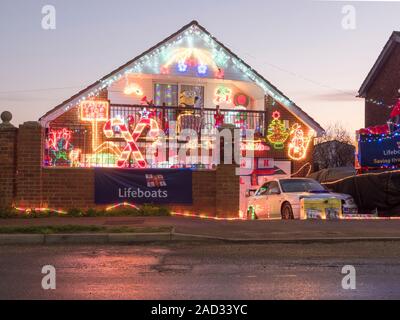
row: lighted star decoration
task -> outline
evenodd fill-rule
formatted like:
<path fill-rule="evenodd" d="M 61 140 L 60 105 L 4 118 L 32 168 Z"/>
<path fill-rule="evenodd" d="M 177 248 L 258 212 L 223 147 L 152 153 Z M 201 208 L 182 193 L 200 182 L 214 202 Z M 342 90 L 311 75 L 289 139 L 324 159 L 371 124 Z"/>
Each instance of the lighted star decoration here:
<path fill-rule="evenodd" d="M 201 74 L 206 74 L 208 69 L 207 65 L 199 65 L 198 68 L 198 73 Z"/>
<path fill-rule="evenodd" d="M 184 61 L 180 61 L 178 64 L 178 68 L 179 72 L 186 72 L 188 68 L 188 66 Z"/>
<path fill-rule="evenodd" d="M 142 119 L 148 119 L 151 112 L 146 109 L 148 108 L 145 108 L 141 111 L 139 111 L 139 115 L 140 114 Z"/>
<path fill-rule="evenodd" d="M 273 119 L 276 120 L 280 119 L 281 116 L 279 111 L 274 111 L 272 114 Z"/>

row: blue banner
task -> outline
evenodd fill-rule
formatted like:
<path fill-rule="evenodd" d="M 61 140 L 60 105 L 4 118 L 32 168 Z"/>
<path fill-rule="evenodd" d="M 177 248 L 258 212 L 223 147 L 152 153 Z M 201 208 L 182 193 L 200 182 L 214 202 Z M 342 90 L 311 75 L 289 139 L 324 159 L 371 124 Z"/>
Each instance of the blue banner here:
<path fill-rule="evenodd" d="M 192 204 L 192 171 L 184 169 L 152 170 L 111 169 L 97 168 L 95 171 L 95 204 L 113 204 L 125 202 L 136 204 Z"/>
<path fill-rule="evenodd" d="M 377 137 L 372 138 L 364 137 L 359 142 L 359 152 L 358 157 L 359 162 L 362 167 L 373 167 L 400 166 L 400 135 L 391 135 L 393 136 Z"/>

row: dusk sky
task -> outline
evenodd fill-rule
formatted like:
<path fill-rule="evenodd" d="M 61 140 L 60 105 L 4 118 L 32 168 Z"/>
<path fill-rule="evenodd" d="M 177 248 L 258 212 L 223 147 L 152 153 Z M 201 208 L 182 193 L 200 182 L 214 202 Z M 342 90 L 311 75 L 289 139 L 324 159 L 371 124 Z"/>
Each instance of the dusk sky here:
<path fill-rule="evenodd" d="M 100 0 L 1 0 L 0 21 L 0 35 L 2 46 L 0 53 L 0 111 L 9 110 L 14 114 L 13 123 L 17 125 L 25 121 L 36 120 L 53 107 L 176 31 L 192 20 L 197 20 L 215 36 L 276 86 L 324 126 L 338 121 L 352 132 L 364 125 L 363 100 L 355 97 L 360 86 L 392 32 L 400 29 L 399 22 L 400 2 L 366 1 L 319 1 L 303 0 L 281 1 L 251 0 L 189 0 L 147 1 L 125 0 L 104 1 Z M 42 7 L 48 3 L 56 7 L 56 30 L 42 30 Z M 342 7 L 349 4 L 356 8 L 356 30 L 345 30 L 342 26 Z"/>

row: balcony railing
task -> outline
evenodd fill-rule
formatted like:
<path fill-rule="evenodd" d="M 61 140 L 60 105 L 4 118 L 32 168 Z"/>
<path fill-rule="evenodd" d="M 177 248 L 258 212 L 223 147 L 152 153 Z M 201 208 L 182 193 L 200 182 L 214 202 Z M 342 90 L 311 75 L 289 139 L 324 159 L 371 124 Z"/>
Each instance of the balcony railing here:
<path fill-rule="evenodd" d="M 117 167 L 119 158 L 123 157 L 122 152 L 128 145 L 120 127 L 115 127 L 112 136 L 106 136 L 104 132 L 104 122 L 92 122 L 72 121 L 66 118 L 65 122 L 59 121 L 47 128 L 44 150 L 44 166 L 49 167 Z M 211 157 L 213 148 L 213 136 L 216 132 L 215 114 L 217 110 L 208 108 L 199 109 L 163 106 L 159 107 L 138 105 L 111 104 L 110 118 L 120 118 L 129 123 L 130 127 L 139 122 L 146 107 L 149 116 L 157 122 L 159 127 L 165 134 L 174 138 L 165 140 L 167 151 L 165 159 L 149 162 L 147 167 L 162 168 L 175 167 L 181 165 L 185 168 L 186 164 L 181 164 L 170 148 L 174 149 L 175 143 L 178 151 L 182 145 L 188 146 L 187 136 L 180 139 L 179 135 L 183 129 L 196 130 L 199 144 L 194 144 L 193 148 L 209 149 L 210 161 L 198 163 L 201 168 L 212 168 L 213 164 Z M 247 130 L 254 130 L 254 136 L 265 137 L 266 119 L 266 112 L 241 110 L 230 110 L 222 109 L 221 112 L 224 116 L 224 123 L 233 125 L 241 130 L 243 139 Z M 145 133 L 137 139 L 137 144 L 142 154 L 146 154 L 148 147 L 154 143 L 153 139 L 148 140 Z M 135 168 L 137 162 L 131 156 L 124 167 Z"/>
<path fill-rule="evenodd" d="M 176 123 L 178 134 L 180 129 L 192 129 L 196 131 L 200 134 L 202 130 L 205 131 L 214 129 L 216 124 L 214 116 L 216 111 L 215 109 L 207 108 L 200 109 L 198 108 L 188 108 L 164 106 L 152 106 L 117 104 L 111 104 L 111 117 L 118 117 L 124 119 L 130 118 L 136 122 L 141 118 L 140 112 L 145 108 L 151 113 L 152 118 L 158 122 L 160 129 L 166 131 L 171 128 L 170 123 Z M 220 109 L 220 113 L 224 115 L 224 123 L 233 125 L 237 128 L 242 129 L 244 134 L 244 130 L 254 130 L 255 135 L 265 136 L 267 127 L 266 122 L 266 112 L 262 111 L 242 110 Z"/>

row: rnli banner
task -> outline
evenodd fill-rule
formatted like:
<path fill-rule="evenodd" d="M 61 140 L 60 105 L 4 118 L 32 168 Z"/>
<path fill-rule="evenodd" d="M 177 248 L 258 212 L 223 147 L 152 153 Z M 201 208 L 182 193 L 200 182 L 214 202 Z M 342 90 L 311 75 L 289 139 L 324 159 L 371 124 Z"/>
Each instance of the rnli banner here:
<path fill-rule="evenodd" d="M 95 171 L 95 204 L 112 204 L 126 202 L 137 204 L 192 204 L 192 171 L 184 169 L 152 170 L 110 169 L 98 168 Z"/>
<path fill-rule="evenodd" d="M 368 140 L 368 138 L 363 138 L 363 140 L 359 142 L 359 162 L 362 167 L 380 167 L 387 166 L 391 167 L 400 165 L 400 135 L 396 134 L 389 138 L 385 137 L 380 139 L 375 138 L 375 139 Z"/>

